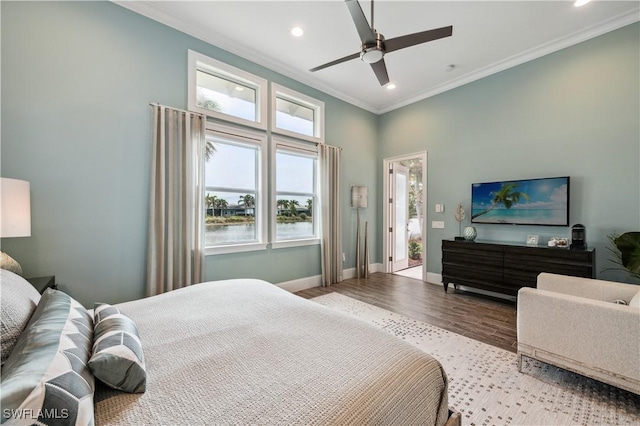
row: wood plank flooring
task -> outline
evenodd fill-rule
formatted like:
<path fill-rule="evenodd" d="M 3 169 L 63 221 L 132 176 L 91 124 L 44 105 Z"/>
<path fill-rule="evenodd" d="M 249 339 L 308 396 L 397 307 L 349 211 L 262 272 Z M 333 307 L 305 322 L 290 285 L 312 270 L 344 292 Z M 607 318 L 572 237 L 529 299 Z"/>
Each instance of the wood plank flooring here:
<path fill-rule="evenodd" d="M 473 339 L 514 352 L 517 350 L 516 320 L 516 306 L 513 302 L 461 291 L 454 291 L 453 286 L 449 286 L 448 293 L 444 292 L 442 285 L 436 285 L 401 276 L 376 272 L 367 279 L 349 279 L 329 287 L 317 287 L 294 293 L 308 299 L 327 293 L 336 292 L 402 315 L 413 318 Z"/>

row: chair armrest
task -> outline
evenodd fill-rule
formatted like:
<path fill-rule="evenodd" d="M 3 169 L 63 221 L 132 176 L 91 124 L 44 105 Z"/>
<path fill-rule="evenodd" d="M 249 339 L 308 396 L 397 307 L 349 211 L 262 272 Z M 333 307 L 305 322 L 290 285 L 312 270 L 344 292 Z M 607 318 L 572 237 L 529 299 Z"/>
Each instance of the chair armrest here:
<path fill-rule="evenodd" d="M 632 298 L 640 289 L 638 285 L 601 280 L 546 273 L 540 273 L 537 279 L 537 288 L 543 290 L 555 292 L 608 302 L 612 302 L 619 299 L 629 302 Z"/>
<path fill-rule="evenodd" d="M 622 305 L 531 288 L 523 288 L 518 292 L 517 325 L 518 342 L 589 366 L 593 366 L 622 376 L 640 380 L 640 310 Z"/>

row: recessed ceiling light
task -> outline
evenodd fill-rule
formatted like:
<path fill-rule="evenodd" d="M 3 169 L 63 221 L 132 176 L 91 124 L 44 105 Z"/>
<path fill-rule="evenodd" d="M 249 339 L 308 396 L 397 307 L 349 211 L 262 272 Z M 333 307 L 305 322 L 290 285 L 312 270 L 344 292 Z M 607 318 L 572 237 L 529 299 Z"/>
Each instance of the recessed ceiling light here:
<path fill-rule="evenodd" d="M 388 83 L 385 87 L 389 90 L 392 90 L 396 88 L 396 84 L 392 83 Z"/>
<path fill-rule="evenodd" d="M 304 34 L 304 30 L 300 27 L 298 26 L 296 26 L 291 29 L 291 34 L 295 37 L 300 37 Z"/>
<path fill-rule="evenodd" d="M 575 7 L 579 7 L 584 5 L 590 2 L 590 0 L 576 0 L 574 4 Z"/>

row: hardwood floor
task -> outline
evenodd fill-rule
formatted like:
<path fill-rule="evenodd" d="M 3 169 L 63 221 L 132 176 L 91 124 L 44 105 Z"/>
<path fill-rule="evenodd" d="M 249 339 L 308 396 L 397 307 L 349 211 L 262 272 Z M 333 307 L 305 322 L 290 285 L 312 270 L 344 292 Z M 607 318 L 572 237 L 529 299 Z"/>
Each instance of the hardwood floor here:
<path fill-rule="evenodd" d="M 349 279 L 329 287 L 317 287 L 294 293 L 308 299 L 327 293 L 336 292 L 402 315 L 431 324 L 438 327 L 514 352 L 517 350 L 516 319 L 516 306 L 514 302 L 454 290 L 452 285 L 446 294 L 441 285 L 436 285 L 409 278 L 391 274 L 375 273 L 367 279 Z"/>

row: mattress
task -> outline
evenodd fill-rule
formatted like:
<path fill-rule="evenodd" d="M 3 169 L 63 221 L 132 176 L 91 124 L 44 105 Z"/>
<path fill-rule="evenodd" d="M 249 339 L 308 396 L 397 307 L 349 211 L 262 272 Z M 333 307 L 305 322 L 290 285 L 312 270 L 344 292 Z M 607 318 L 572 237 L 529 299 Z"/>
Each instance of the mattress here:
<path fill-rule="evenodd" d="M 264 281 L 245 279 L 202 283 L 156 296 L 117 305 L 121 311 L 136 322 L 143 346 L 147 371 L 147 391 L 142 394 L 128 394 L 98 385 L 95 396 L 95 418 L 98 425 L 164 424 L 168 425 L 225 424 L 298 424 L 302 425 L 389 424 L 443 425 L 447 420 L 447 377 L 438 361 L 400 339 L 359 320 L 294 295 Z"/>

